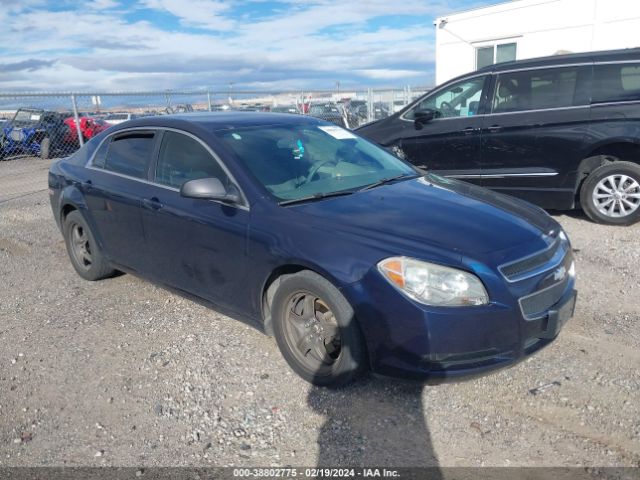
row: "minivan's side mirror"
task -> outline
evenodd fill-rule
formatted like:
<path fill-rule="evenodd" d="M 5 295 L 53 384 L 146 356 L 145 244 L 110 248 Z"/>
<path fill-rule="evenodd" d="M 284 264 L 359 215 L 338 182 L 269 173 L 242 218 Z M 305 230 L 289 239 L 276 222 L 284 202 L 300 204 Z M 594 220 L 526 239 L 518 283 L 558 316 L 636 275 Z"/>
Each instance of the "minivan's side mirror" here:
<path fill-rule="evenodd" d="M 180 191 L 180 195 L 187 198 L 218 200 L 233 203 L 240 203 L 240 197 L 235 188 L 227 189 L 219 179 L 215 177 L 207 177 L 198 179 L 190 180 L 182 184 Z"/>
<path fill-rule="evenodd" d="M 432 120 L 436 116 L 436 112 L 432 109 L 423 109 L 414 111 L 414 123 L 417 129 L 421 128 L 423 124 L 428 122 Z"/>

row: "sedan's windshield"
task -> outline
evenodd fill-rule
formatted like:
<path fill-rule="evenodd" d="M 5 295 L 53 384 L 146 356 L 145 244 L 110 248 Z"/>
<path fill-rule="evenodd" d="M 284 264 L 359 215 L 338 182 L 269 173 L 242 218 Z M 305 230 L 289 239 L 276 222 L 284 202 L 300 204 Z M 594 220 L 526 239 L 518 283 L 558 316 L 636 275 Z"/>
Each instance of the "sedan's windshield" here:
<path fill-rule="evenodd" d="M 417 175 L 415 170 L 386 151 L 342 128 L 334 125 L 275 125 L 239 128 L 220 131 L 216 133 L 259 181 L 279 200 L 288 201 L 358 189 L 391 178 Z"/>

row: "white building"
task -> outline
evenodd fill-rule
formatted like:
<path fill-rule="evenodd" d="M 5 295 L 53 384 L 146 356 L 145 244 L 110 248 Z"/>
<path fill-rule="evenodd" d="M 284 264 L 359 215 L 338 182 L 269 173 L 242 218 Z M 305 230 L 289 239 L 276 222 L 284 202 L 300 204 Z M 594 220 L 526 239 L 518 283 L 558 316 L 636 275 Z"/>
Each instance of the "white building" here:
<path fill-rule="evenodd" d="M 492 63 L 517 59 L 524 59 L 557 54 L 636 47 L 640 46 L 640 0 L 515 0 L 508 2 L 456 13 L 438 18 L 434 23 L 436 31 L 436 84 Z"/>

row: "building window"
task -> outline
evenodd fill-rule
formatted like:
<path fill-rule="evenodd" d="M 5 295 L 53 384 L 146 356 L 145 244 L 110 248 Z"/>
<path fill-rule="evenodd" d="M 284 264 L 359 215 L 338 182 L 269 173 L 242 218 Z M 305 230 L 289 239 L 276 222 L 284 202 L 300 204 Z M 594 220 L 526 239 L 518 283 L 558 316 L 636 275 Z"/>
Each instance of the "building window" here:
<path fill-rule="evenodd" d="M 476 49 L 476 68 L 478 69 L 497 63 L 515 60 L 516 58 L 517 43 L 506 43 L 501 44 L 478 47 Z"/>

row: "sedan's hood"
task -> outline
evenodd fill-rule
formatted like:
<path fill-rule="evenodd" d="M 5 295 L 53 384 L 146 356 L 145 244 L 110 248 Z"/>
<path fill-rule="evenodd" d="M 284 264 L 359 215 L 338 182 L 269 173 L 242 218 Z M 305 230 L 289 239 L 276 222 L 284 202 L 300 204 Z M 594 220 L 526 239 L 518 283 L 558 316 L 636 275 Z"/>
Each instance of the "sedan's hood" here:
<path fill-rule="evenodd" d="M 528 203 L 469 184 L 432 175 L 421 178 L 378 187 L 351 195 L 322 200 L 293 207 L 298 213 L 336 233 L 347 233 L 373 239 L 377 238 L 382 243 L 392 243 L 420 245 L 428 245 L 455 251 L 463 255 L 469 255 L 506 250 L 525 243 L 539 244 L 539 248 L 544 248 L 547 235 L 559 228 L 557 223 L 542 210 Z"/>

